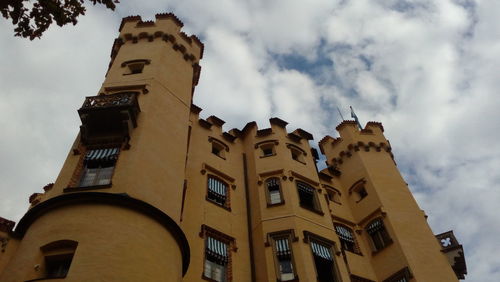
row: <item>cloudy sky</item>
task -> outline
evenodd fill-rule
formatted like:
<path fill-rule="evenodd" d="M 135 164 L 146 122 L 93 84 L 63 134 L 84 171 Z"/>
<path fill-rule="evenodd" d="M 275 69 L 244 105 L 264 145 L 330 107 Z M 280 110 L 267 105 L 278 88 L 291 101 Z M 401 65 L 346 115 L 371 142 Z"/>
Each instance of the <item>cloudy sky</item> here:
<path fill-rule="evenodd" d="M 53 27 L 39 40 L 31 41 L 14 37 L 10 23 L 0 18 L 0 216 L 18 221 L 27 209 L 29 194 L 42 191 L 44 185 L 54 181 L 81 124 L 76 111 L 81 106 L 84 97 L 96 95 L 104 77 L 112 44 L 123 16 L 140 15 L 146 20 L 161 12 L 174 12 L 185 24 L 184 31 L 199 36 L 206 45 L 201 78 L 195 94 L 195 104 L 203 108 L 202 117 L 214 114 L 227 121 L 225 129 L 241 128 L 249 121 L 256 120 L 261 128 L 267 127 L 269 117 L 277 116 L 289 122 L 289 129 L 301 127 L 315 134 L 315 144 L 325 135 L 337 136 L 334 128 L 340 121 L 336 106 L 348 117 L 350 104 L 354 107 L 362 123 L 373 120 L 382 122 L 393 147 L 397 163 L 422 209 L 429 215 L 429 223 L 436 234 L 452 229 L 465 248 L 469 274 L 467 282 L 497 282 L 500 276 L 500 220 L 499 213 L 500 151 L 496 141 L 500 139 L 500 24 L 500 1 L 462 0 L 359 0 L 269 1 L 261 0 L 239 1 L 226 0 L 184 1 L 122 1 L 115 13 L 91 6 L 76 26 Z"/>

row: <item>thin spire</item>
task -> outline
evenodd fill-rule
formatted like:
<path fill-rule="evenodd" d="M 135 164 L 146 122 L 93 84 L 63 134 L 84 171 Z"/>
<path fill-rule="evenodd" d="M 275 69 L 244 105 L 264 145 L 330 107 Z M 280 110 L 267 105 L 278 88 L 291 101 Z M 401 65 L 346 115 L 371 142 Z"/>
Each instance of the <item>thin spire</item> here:
<path fill-rule="evenodd" d="M 338 106 L 337 105 L 337 109 L 340 116 L 343 122 L 345 120 Z"/>

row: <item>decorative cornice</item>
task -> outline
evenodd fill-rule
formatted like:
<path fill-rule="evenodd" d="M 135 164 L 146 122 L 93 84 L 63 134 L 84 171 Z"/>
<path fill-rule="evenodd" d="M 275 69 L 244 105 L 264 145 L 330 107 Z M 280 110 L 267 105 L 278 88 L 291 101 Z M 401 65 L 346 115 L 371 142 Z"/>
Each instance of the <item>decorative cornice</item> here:
<path fill-rule="evenodd" d="M 290 177 L 289 175 L 290 180 L 293 180 L 294 177 L 302 181 L 306 182 L 311 185 L 315 186 L 316 190 L 320 183 L 316 181 L 302 175 L 294 171 L 290 170 L 289 173 Z"/>
<path fill-rule="evenodd" d="M 287 143 L 286 146 L 288 148 L 293 148 L 297 150 L 298 150 L 304 154 L 304 156 L 307 156 L 307 152 L 303 150 L 303 149 L 298 146 L 293 144 Z"/>
<path fill-rule="evenodd" d="M 263 179 L 272 176 L 281 176 L 282 180 L 286 180 L 287 178 L 288 177 L 284 175 L 284 170 L 282 169 L 278 169 L 280 170 L 275 170 L 262 172 L 258 174 L 258 179 L 257 183 L 258 185 L 262 185 L 263 181 Z"/>
<path fill-rule="evenodd" d="M 226 181 L 230 182 L 233 189 L 237 188 L 236 187 L 235 183 L 234 185 L 235 180 L 234 178 L 213 167 L 205 163 L 202 164 L 201 174 L 206 174 L 207 170 Z"/>
<path fill-rule="evenodd" d="M 214 137 L 210 136 L 208 136 L 208 142 L 213 143 L 211 142 L 215 142 L 223 146 L 226 152 L 229 152 L 229 146 L 222 141 Z"/>
<path fill-rule="evenodd" d="M 11 221 L 2 217 L 0 217 L 0 232 L 4 232 L 8 233 L 11 232 L 15 224 L 15 222 L 13 221 Z"/>
<path fill-rule="evenodd" d="M 190 262 L 190 247 L 183 231 L 175 222 L 172 218 L 157 208 L 141 200 L 130 197 L 128 194 L 118 194 L 95 192 L 82 192 L 78 193 L 65 194 L 49 199 L 30 209 L 19 222 L 15 231 L 16 236 L 22 238 L 32 224 L 41 216 L 59 208 L 72 205 L 83 204 L 90 204 L 95 205 L 97 204 L 115 206 L 135 211 L 145 215 L 155 220 L 171 233 L 176 241 L 180 249 L 182 256 L 182 264 L 183 276 L 186 273 Z M 2 225 L 2 218 L 0 218 L 0 228 Z"/>
<path fill-rule="evenodd" d="M 254 147 L 256 149 L 258 149 L 261 145 L 269 143 L 273 143 L 274 145 L 278 145 L 279 143 L 279 141 L 275 139 L 271 139 L 273 140 L 267 140 L 261 141 L 255 144 Z"/>
<path fill-rule="evenodd" d="M 382 142 L 381 141 L 378 145 L 373 142 L 366 143 L 359 141 L 360 142 L 348 144 L 346 150 L 340 151 L 337 157 L 332 159 L 331 165 L 336 166 L 339 164 L 342 164 L 345 158 L 350 158 L 354 152 L 358 152 L 361 148 L 368 153 L 370 149 L 374 149 L 378 152 L 383 150 L 389 153 L 392 159 L 394 160 L 394 156 L 392 153 L 392 149 L 389 144 Z"/>

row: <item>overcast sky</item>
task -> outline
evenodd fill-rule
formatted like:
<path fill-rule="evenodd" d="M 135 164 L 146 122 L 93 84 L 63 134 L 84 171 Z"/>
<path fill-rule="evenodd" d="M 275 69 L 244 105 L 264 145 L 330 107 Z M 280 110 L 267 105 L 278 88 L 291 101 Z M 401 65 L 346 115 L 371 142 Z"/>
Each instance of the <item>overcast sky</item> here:
<path fill-rule="evenodd" d="M 386 136 L 391 142 L 398 166 L 422 209 L 429 215 L 428 221 L 435 234 L 453 229 L 460 242 L 464 245 L 469 275 L 467 282 L 498 282 L 500 278 L 500 218 L 497 213 L 500 201 L 499 183 L 500 153 L 498 142 L 500 138 L 500 1 L 449 0 L 417 1 L 392 0 L 238 1 L 227 0 L 183 1 L 121 1 L 115 13 L 99 8 L 90 8 L 76 26 L 53 27 L 39 40 L 31 41 L 14 37 L 10 23 L 0 18 L 0 215 L 17 222 L 27 209 L 29 194 L 42 191 L 43 185 L 54 182 L 81 124 L 77 112 L 85 96 L 96 96 L 109 62 L 110 51 L 122 17 L 140 14 L 144 20 L 153 19 L 158 12 L 173 12 L 185 23 L 184 32 L 198 35 L 206 45 L 200 81 L 193 102 L 204 109 L 201 116 L 216 115 L 226 121 L 225 129 L 242 128 L 247 122 L 256 120 L 261 128 L 268 127 L 268 118 L 277 116 L 289 122 L 288 129 L 303 128 L 315 135 L 314 146 L 325 135 L 338 136 L 334 129 L 340 121 L 336 106 L 348 117 L 350 104 L 354 107 L 362 123 L 372 120 L 383 122 Z"/>

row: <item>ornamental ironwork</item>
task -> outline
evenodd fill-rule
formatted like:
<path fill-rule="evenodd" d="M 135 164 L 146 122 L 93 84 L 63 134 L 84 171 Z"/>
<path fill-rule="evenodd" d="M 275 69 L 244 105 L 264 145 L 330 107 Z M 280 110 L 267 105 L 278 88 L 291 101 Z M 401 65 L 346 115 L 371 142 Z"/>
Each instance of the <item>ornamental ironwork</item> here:
<path fill-rule="evenodd" d="M 115 94 L 105 95 L 86 97 L 83 106 L 82 104 L 82 109 L 94 109 L 116 107 L 129 106 L 133 106 L 137 104 L 137 100 L 136 93 L 132 92 L 125 93 L 119 93 Z"/>

